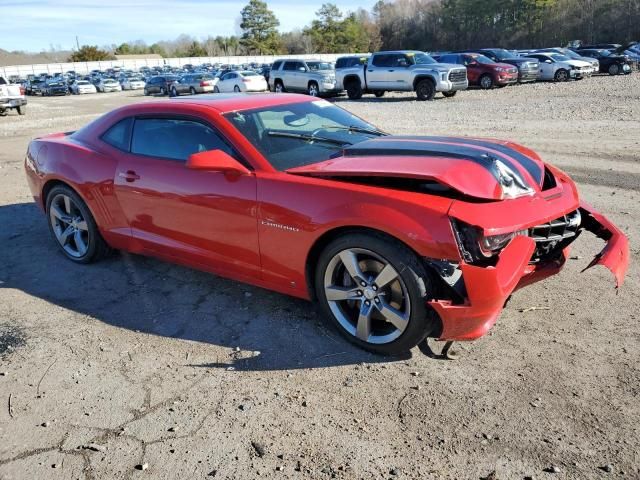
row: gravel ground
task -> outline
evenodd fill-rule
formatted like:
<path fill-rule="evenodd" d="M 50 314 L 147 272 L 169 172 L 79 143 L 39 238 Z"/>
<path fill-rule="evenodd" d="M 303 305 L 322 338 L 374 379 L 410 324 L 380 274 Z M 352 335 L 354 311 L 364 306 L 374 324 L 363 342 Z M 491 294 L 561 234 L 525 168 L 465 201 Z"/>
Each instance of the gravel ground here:
<path fill-rule="evenodd" d="M 353 479 L 561 479 L 640 478 L 640 336 L 638 332 L 640 231 L 640 74 L 623 77 L 596 77 L 579 82 L 517 86 L 493 91 L 464 91 L 454 98 L 422 103 L 407 93 L 336 102 L 392 133 L 470 135 L 513 139 L 537 150 L 544 158 L 571 173 L 580 185 L 583 197 L 614 220 L 631 237 L 632 263 L 625 285 L 616 293 L 611 275 L 602 267 L 579 273 L 602 243 L 586 234 L 576 242 L 571 260 L 561 275 L 517 292 L 491 333 L 479 341 L 457 345 L 461 358 L 454 362 L 433 359 L 416 350 L 401 360 L 381 358 L 359 351 L 340 339 L 305 302 L 144 257 L 121 254 L 93 266 L 74 265 L 64 259 L 49 238 L 45 219 L 32 203 L 21 166 L 28 139 L 47 132 L 72 130 L 113 107 L 146 99 L 132 92 L 61 98 L 30 98 L 28 115 L 0 117 L 0 406 L 0 479 L 80 478 Z"/>

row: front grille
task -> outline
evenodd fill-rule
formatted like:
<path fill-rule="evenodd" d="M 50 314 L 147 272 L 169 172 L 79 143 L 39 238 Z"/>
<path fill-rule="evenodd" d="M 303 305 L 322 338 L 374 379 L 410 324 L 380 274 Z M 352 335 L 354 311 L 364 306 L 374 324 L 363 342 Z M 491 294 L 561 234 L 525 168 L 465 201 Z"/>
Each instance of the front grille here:
<path fill-rule="evenodd" d="M 529 235 L 536 243 L 536 247 L 531 262 L 535 263 L 545 259 L 549 259 L 562 250 L 578 236 L 581 220 L 580 211 L 576 210 L 551 221 L 540 225 L 529 228 Z"/>
<path fill-rule="evenodd" d="M 449 73 L 449 81 L 453 82 L 454 83 L 463 82 L 467 80 L 467 74 L 466 70 L 454 70 Z"/>

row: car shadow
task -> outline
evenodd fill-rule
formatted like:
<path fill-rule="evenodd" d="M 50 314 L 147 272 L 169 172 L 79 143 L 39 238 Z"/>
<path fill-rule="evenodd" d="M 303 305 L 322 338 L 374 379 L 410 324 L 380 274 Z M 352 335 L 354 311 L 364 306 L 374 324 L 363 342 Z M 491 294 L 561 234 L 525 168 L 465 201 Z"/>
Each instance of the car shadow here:
<path fill-rule="evenodd" d="M 0 221 L 4 228 L 0 232 L 0 288 L 14 289 L 120 328 L 181 340 L 195 341 L 229 348 L 233 350 L 224 360 L 200 363 L 190 366 L 245 371 L 281 370 L 324 367 L 405 360 L 410 357 L 381 357 L 358 349 L 345 340 L 332 328 L 327 326 L 311 303 L 191 269 L 128 253 L 117 253 L 102 261 L 89 265 L 78 265 L 71 262 L 60 252 L 49 233 L 44 215 L 33 202 L 0 206 Z"/>
<path fill-rule="evenodd" d="M 334 103 L 354 102 L 355 103 L 392 103 L 412 101 L 419 101 L 414 94 L 401 96 L 385 97 L 376 97 L 372 95 L 366 95 L 356 100 L 349 99 L 348 97 L 329 97 L 325 99 L 328 101 Z M 430 101 L 438 101 L 447 99 L 443 96 L 438 94 Z"/>

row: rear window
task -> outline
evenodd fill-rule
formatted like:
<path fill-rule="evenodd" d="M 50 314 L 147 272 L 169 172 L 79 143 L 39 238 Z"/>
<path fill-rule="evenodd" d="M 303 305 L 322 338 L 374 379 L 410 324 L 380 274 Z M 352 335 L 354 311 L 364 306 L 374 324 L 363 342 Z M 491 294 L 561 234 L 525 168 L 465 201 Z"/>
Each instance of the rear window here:
<path fill-rule="evenodd" d="M 110 145 L 122 151 L 129 151 L 130 138 L 133 119 L 128 117 L 115 124 L 111 127 L 102 135 L 101 139 Z"/>

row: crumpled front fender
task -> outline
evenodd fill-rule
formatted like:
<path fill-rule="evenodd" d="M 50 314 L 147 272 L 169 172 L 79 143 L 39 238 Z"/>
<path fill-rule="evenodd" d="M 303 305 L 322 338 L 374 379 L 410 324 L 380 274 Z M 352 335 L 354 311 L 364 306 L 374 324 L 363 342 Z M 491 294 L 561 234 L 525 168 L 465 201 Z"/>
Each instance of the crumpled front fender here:
<path fill-rule="evenodd" d="M 609 269 L 613 274 L 616 280 L 616 288 L 620 287 L 623 283 L 628 268 L 629 260 L 629 246 L 627 237 L 620 229 L 586 202 L 580 201 L 580 209 L 582 217 L 582 227 L 589 231 L 607 243 L 602 251 L 597 254 L 592 261 L 583 271 L 584 271 L 596 265 L 602 265 Z"/>

